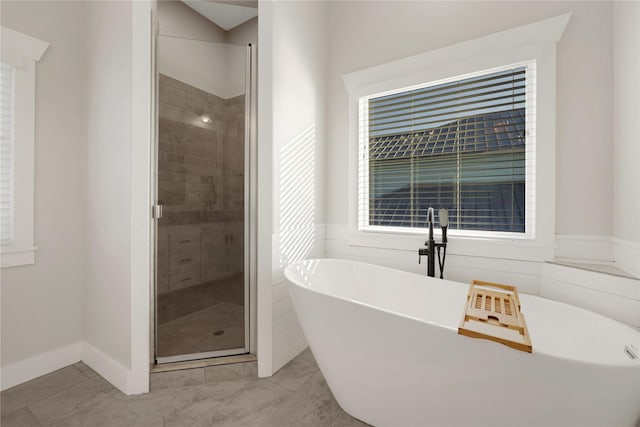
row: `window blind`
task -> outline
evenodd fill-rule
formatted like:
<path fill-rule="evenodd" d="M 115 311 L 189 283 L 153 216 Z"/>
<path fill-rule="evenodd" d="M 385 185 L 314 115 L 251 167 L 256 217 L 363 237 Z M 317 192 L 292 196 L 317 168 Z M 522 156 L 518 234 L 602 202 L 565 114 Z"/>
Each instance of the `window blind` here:
<path fill-rule="evenodd" d="M 359 219 L 361 228 L 380 227 L 424 228 L 428 206 L 449 209 L 450 229 L 521 233 L 532 232 L 535 200 L 533 199 L 535 180 L 533 172 L 535 133 L 535 68 L 532 62 L 450 81 L 360 99 L 360 126 Z"/>
<path fill-rule="evenodd" d="M 14 181 L 14 122 L 15 90 L 15 67 L 2 63 L 0 65 L 0 241 L 2 245 L 10 245 L 13 241 Z"/>

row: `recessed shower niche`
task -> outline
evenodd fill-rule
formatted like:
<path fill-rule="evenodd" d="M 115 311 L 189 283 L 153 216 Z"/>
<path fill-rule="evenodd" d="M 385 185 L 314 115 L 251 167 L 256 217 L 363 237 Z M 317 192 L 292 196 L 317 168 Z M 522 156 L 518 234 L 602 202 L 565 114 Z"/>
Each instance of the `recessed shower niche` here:
<path fill-rule="evenodd" d="M 249 236 L 250 148 L 252 46 L 207 41 L 165 35 L 161 32 L 157 40 L 157 103 L 158 107 L 156 192 L 157 198 L 156 245 L 156 332 L 155 336 L 156 358 L 157 363 L 180 361 L 245 353 L 249 352 Z M 198 19 L 193 11 L 180 2 L 173 2 L 172 8 L 194 20 Z M 162 12 L 159 26 L 162 30 Z"/>

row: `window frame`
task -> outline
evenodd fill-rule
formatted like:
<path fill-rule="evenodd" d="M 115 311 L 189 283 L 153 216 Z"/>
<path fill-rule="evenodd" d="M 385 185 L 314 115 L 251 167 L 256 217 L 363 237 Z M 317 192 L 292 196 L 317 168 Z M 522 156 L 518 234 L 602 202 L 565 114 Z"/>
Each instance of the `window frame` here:
<path fill-rule="evenodd" d="M 33 264 L 35 263 L 34 227 L 34 177 L 35 129 L 36 71 L 37 63 L 50 45 L 43 41 L 6 27 L 1 26 L 1 61 L 15 67 L 14 108 L 14 124 L 13 205 L 13 241 L 8 245 L 0 246 L 1 262 L 1 268 Z"/>
<path fill-rule="evenodd" d="M 535 201 L 535 219 L 530 233 L 519 233 L 455 230 L 449 230 L 449 253 L 463 255 L 532 260 L 542 261 L 553 257 L 555 232 L 556 73 L 556 46 L 571 15 L 566 14 L 399 60 L 358 71 L 342 76 L 348 94 L 349 128 L 349 205 L 348 243 L 353 246 L 414 251 L 424 244 L 425 230 L 418 229 L 400 230 L 395 227 L 360 230 L 359 183 L 364 177 L 360 175 L 360 140 L 362 131 L 359 116 L 359 99 L 422 85 L 426 82 L 436 82 L 531 61 L 535 62 L 536 76 L 535 92 L 536 144 L 531 160 L 535 162 L 535 183 L 530 187 Z M 439 236 L 439 226 L 435 233 Z"/>
<path fill-rule="evenodd" d="M 368 154 L 370 138 L 368 133 L 369 125 L 369 115 L 368 108 L 370 99 L 386 96 L 463 80 L 521 67 L 525 67 L 527 102 L 525 123 L 532 122 L 535 130 L 535 95 L 530 98 L 530 90 L 535 91 L 536 84 L 535 59 L 518 63 L 508 64 L 491 69 L 450 77 L 439 81 L 427 82 L 409 87 L 400 88 L 382 93 L 372 94 L 358 98 L 358 126 L 360 130 L 358 137 L 358 174 L 359 178 L 358 191 L 358 231 L 409 234 L 419 232 L 422 228 L 410 227 L 370 225 L 369 193 L 370 183 Z M 461 229 L 449 229 L 448 236 L 462 236 L 519 239 L 535 239 L 535 198 L 530 195 L 530 178 L 535 184 L 535 156 L 531 154 L 535 149 L 536 139 L 535 132 L 526 134 L 525 151 L 525 170 L 528 171 L 525 184 L 526 193 L 525 200 L 525 232 L 513 232 Z M 432 206 L 437 210 L 440 206 Z"/>

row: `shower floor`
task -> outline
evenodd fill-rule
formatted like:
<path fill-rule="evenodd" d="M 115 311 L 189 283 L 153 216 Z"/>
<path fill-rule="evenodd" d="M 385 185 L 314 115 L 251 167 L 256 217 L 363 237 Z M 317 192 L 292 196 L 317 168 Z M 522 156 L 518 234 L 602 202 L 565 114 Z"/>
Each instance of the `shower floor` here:
<path fill-rule="evenodd" d="M 157 357 L 163 357 L 190 354 L 244 347 L 244 306 L 226 302 L 222 302 L 168 322 L 158 325 L 157 338 Z"/>

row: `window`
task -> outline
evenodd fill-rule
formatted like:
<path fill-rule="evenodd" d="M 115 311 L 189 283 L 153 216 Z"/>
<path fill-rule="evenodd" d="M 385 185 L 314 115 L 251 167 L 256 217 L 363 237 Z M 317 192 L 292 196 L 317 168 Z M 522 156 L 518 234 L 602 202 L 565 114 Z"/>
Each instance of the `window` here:
<path fill-rule="evenodd" d="M 14 162 L 13 158 L 14 132 L 14 100 L 15 84 L 14 80 L 15 68 L 11 65 L 0 62 L 0 242 L 4 247 L 13 244 L 13 202 L 14 198 L 13 193 L 13 168 Z"/>
<path fill-rule="evenodd" d="M 449 209 L 449 229 L 525 234 L 532 231 L 535 198 L 526 196 L 532 190 L 535 179 L 532 161 L 535 150 L 535 65 L 532 61 L 441 81 L 359 98 L 360 143 L 359 150 L 359 229 L 424 228 L 428 207 Z"/>
<path fill-rule="evenodd" d="M 342 205 L 347 210 L 348 225 L 342 231 L 349 246 L 412 251 L 424 243 L 425 207 L 447 207 L 450 211 L 450 254 L 528 260 L 547 260 L 555 254 L 556 144 L 556 44 L 561 38 L 571 14 L 567 14 L 520 26 L 348 73 L 342 76 L 348 96 L 348 196 Z M 511 93 L 497 91 L 484 98 L 465 98 L 476 85 L 488 85 L 482 79 L 511 79 Z M 514 90 L 523 74 L 525 78 L 523 95 Z M 495 148 L 475 143 L 482 138 L 494 140 Z M 505 97 L 489 103 L 483 104 L 490 97 Z M 443 102 L 436 105 L 434 95 L 440 95 Z M 384 103 L 395 103 L 396 111 L 391 107 Z M 524 117 L 521 112 L 524 94 Z"/>
<path fill-rule="evenodd" d="M 35 263 L 34 229 L 34 154 L 35 132 L 36 65 L 48 47 L 48 43 L 5 27 L 1 27 L 0 106 L 0 216 L 1 266 L 8 267 Z"/>

